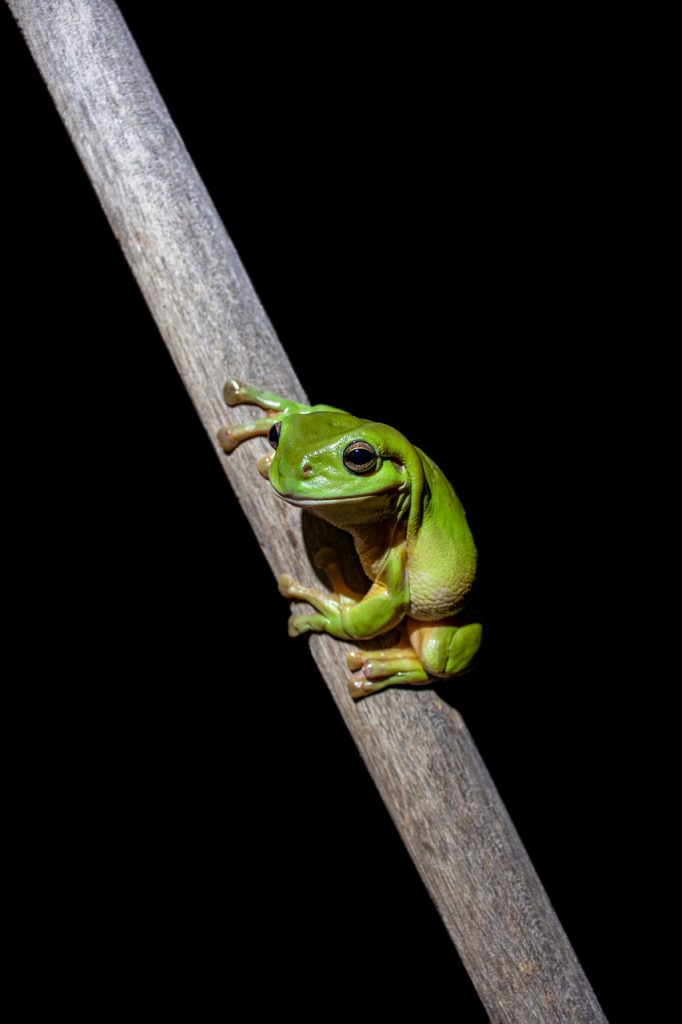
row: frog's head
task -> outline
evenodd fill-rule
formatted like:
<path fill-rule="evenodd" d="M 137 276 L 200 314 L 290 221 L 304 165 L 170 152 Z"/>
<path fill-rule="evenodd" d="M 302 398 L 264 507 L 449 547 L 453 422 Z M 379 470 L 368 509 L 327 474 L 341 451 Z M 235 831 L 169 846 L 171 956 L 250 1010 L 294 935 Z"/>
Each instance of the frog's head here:
<path fill-rule="evenodd" d="M 292 504 L 305 508 L 337 525 L 356 525 L 373 522 L 401 511 L 409 506 L 411 487 L 411 454 L 416 452 L 399 432 L 385 425 L 362 420 L 341 412 L 313 412 L 286 415 L 270 429 L 269 441 L 276 451 L 269 472 L 269 480 L 277 494 Z"/>

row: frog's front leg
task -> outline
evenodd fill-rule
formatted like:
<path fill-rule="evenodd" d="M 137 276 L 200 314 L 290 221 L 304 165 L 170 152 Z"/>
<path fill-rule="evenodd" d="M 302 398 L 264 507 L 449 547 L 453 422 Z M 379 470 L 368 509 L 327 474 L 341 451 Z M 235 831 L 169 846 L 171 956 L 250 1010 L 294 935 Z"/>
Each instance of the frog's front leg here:
<path fill-rule="evenodd" d="M 349 599 L 337 594 L 327 594 L 298 583 L 288 574 L 284 574 L 279 577 L 278 582 L 280 593 L 290 600 L 307 602 L 320 613 L 319 615 L 297 614 L 291 616 L 289 622 L 289 636 L 295 636 L 300 635 L 306 632 L 324 632 L 326 624 L 338 619 L 340 601 Z"/>
<path fill-rule="evenodd" d="M 220 428 L 217 435 L 219 442 L 226 453 L 230 453 L 242 442 L 257 436 L 263 436 L 267 437 L 278 420 L 268 417 L 264 417 L 239 425 Z"/>
<path fill-rule="evenodd" d="M 233 406 L 244 404 L 254 405 L 272 414 L 309 413 L 313 407 L 309 406 L 231 378 L 224 384 L 223 393 L 226 404 Z"/>
<path fill-rule="evenodd" d="M 293 412 L 310 411 L 308 407 L 230 378 L 225 384 L 223 392 L 226 403 L 231 406 L 242 404 L 255 405 L 271 414 L 239 425 L 221 428 L 218 433 L 218 439 L 224 451 L 230 453 L 241 443 L 257 436 L 268 436 L 280 416 Z M 259 470 L 266 476 L 268 467 L 259 467 Z"/>
<path fill-rule="evenodd" d="M 317 615 L 293 615 L 290 620 L 289 629 L 290 635 L 299 635 L 306 632 L 325 632 L 340 639 L 368 639 L 387 632 L 401 622 L 409 603 L 409 596 L 404 569 L 405 557 L 404 544 L 389 554 L 379 576 L 366 595 L 360 596 L 346 587 L 344 593 L 331 595 L 322 594 L 297 584 L 288 576 L 280 580 L 280 591 L 293 599 L 308 601 L 317 611 Z"/>
<path fill-rule="evenodd" d="M 353 605 L 362 600 L 363 594 L 350 589 L 342 575 L 336 553 L 332 548 L 324 547 L 317 552 L 314 559 L 314 564 L 325 572 L 329 579 L 333 590 L 332 594 L 324 593 L 298 583 L 288 573 L 279 577 L 279 588 L 282 595 L 292 600 L 308 602 L 322 614 L 317 616 L 305 615 L 292 615 L 289 622 L 289 634 L 295 636 L 307 632 L 324 632 L 326 623 L 338 617 L 341 604 Z"/>
<path fill-rule="evenodd" d="M 313 411 L 332 411 L 332 407 L 320 405 L 312 407 L 239 381 L 235 379 L 229 379 L 224 386 L 223 392 L 226 403 L 230 406 L 243 404 L 254 405 L 264 410 L 267 416 L 238 425 L 221 427 L 218 433 L 218 440 L 225 452 L 230 453 L 241 443 L 257 436 L 268 436 L 271 430 L 282 417 L 294 413 L 309 413 Z M 258 462 L 259 473 L 267 478 L 270 462 L 273 456 L 269 453 Z"/>

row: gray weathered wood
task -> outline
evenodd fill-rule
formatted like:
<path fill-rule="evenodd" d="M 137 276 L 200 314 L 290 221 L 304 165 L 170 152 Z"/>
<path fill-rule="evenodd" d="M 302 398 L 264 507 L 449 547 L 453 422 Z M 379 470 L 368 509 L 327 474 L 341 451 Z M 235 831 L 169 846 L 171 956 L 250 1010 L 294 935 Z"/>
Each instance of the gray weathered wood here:
<path fill-rule="evenodd" d="M 221 398 L 222 383 L 230 374 L 305 401 L 303 392 L 114 3 L 109 0 L 8 0 L 175 362 L 211 439 L 223 423 L 242 419 L 243 411 L 226 409 Z M 312 637 L 311 649 L 341 713 L 446 924 L 492 1021 L 504 1022 L 591 1022 L 605 1019 L 461 717 L 430 691 L 389 691 L 356 705 L 348 698 L 342 646 L 327 637 Z M 290 571 L 314 581 L 302 541 L 299 513 L 274 498 L 254 477 L 254 442 L 221 462 L 275 573 Z"/>

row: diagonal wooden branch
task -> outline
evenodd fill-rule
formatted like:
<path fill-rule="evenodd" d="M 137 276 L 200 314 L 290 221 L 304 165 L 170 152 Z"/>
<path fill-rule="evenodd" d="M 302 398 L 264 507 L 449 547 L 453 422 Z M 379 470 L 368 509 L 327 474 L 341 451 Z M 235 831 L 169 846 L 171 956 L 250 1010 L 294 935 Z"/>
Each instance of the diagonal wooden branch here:
<path fill-rule="evenodd" d="M 303 401 L 307 400 L 114 2 L 107 0 L 66 0 L 39 5 L 27 0 L 8 0 L 185 384 L 212 440 L 222 423 L 240 421 L 239 412 L 226 410 L 221 395 L 223 380 L 234 375 Z M 493 1022 L 603 1021 L 603 1015 L 461 717 L 431 692 L 390 691 L 356 705 L 348 698 L 342 646 L 326 637 L 312 638 L 312 653 L 441 915 Z M 295 570 L 300 579 L 315 580 L 305 549 L 299 514 L 256 485 L 253 449 L 220 459 L 274 572 Z"/>

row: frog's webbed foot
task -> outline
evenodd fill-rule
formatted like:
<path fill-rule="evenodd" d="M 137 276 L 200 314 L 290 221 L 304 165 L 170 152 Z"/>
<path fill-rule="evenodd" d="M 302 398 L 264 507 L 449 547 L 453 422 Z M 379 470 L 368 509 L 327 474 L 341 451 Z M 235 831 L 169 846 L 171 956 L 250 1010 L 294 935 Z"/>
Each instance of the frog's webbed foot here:
<path fill-rule="evenodd" d="M 323 632 L 327 630 L 330 620 L 339 618 L 339 597 L 334 594 L 324 593 L 298 583 L 288 573 L 278 577 L 279 592 L 285 597 L 294 601 L 306 602 L 314 607 L 318 614 L 293 614 L 289 620 L 289 636 L 296 636 L 308 632 Z"/>
<path fill-rule="evenodd" d="M 279 410 L 275 407 L 278 403 L 267 400 L 275 397 L 243 383 L 231 377 L 224 385 L 223 394 L 226 404 L 230 406 L 235 406 L 239 404 L 249 404 L 258 406 L 271 414 L 244 424 L 221 428 L 218 433 L 218 439 L 225 452 L 230 453 L 242 442 L 256 436 L 267 436 L 277 419 L 271 413 Z"/>
<path fill-rule="evenodd" d="M 224 385 L 223 393 L 226 404 L 232 406 L 243 404 L 253 405 L 265 411 L 265 416 L 240 425 L 222 427 L 218 432 L 218 440 L 225 452 L 230 453 L 242 442 L 257 436 L 268 436 L 271 429 L 283 415 L 299 412 L 309 412 L 311 407 L 244 383 L 231 377 Z M 257 466 L 262 475 L 267 476 L 268 465 L 263 461 Z"/>
<path fill-rule="evenodd" d="M 319 614 L 292 614 L 288 621 L 288 636 L 293 637 L 300 636 L 310 632 L 317 633 L 327 632 L 328 620 L 326 615 L 317 613 Z"/>
<path fill-rule="evenodd" d="M 339 604 L 337 595 L 324 593 L 302 584 L 297 583 L 291 575 L 283 574 L 278 579 L 278 585 L 280 593 L 291 600 L 307 602 L 320 611 L 337 611 Z"/>
<path fill-rule="evenodd" d="M 381 690 L 391 685 L 422 685 L 431 681 L 416 653 L 405 636 L 400 646 L 380 650 L 352 650 L 346 656 L 347 666 L 356 673 L 348 681 L 348 688 L 351 696 L 356 700 Z"/>

